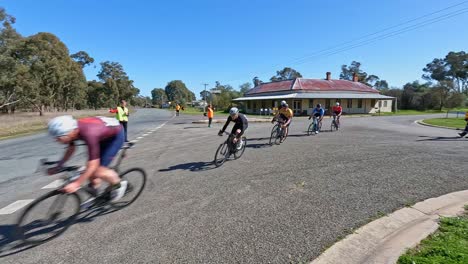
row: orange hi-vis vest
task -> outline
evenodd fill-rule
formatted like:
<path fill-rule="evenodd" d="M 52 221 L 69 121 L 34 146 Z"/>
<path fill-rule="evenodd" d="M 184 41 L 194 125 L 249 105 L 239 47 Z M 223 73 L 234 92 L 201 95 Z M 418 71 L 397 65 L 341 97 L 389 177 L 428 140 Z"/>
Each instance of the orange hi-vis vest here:
<path fill-rule="evenodd" d="M 213 118 L 214 117 L 214 113 L 213 109 L 208 107 L 207 110 L 207 114 L 208 118 Z"/>

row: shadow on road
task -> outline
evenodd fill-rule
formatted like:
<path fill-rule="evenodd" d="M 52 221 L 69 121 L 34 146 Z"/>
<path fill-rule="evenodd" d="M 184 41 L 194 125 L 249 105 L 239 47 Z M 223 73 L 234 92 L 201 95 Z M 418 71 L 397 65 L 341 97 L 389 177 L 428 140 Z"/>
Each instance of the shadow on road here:
<path fill-rule="evenodd" d="M 0 258 L 6 257 L 12 255 L 22 252 L 41 245 L 58 237 L 66 232 L 66 230 L 61 231 L 60 229 L 64 228 L 64 224 L 58 223 L 55 225 L 48 225 L 40 229 L 36 230 L 38 223 L 42 220 L 36 220 L 22 227 L 25 229 L 35 230 L 27 233 L 28 240 L 32 238 L 39 241 L 33 244 L 29 243 L 25 243 L 21 240 L 21 236 L 18 232 L 18 228 L 16 224 L 12 225 L 0 225 Z M 96 207 L 83 211 L 79 213 L 76 221 L 70 224 L 72 226 L 77 223 L 85 223 L 92 222 L 97 217 L 117 211 L 122 208 L 116 208 L 109 206 L 102 206 L 100 207 Z M 47 238 L 43 238 L 44 235 Z"/>
<path fill-rule="evenodd" d="M 464 139 L 457 136 L 454 137 L 431 137 L 423 139 L 416 140 L 419 141 L 460 141 Z M 426 137 L 424 136 L 419 136 L 422 137 Z"/>
<path fill-rule="evenodd" d="M 212 161 L 208 162 L 192 162 L 181 164 L 175 165 L 170 167 L 166 169 L 161 169 L 158 171 L 163 172 L 177 170 L 181 170 L 200 171 L 204 171 L 214 169 L 216 168 L 213 163 Z"/>

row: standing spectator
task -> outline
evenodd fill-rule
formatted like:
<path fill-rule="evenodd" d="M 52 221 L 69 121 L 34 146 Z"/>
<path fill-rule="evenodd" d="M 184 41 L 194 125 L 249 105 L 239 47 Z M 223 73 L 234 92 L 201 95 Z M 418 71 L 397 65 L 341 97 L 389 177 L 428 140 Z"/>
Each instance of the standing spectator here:
<path fill-rule="evenodd" d="M 467 124 L 463 132 L 459 133 L 458 133 L 460 137 L 463 137 L 468 134 L 468 110 L 465 114 L 465 120 L 467 123 Z"/>
<path fill-rule="evenodd" d="M 181 108 L 182 107 L 178 104 L 177 103 L 175 108 L 176 110 L 176 116 L 179 116 L 179 112 Z"/>
<path fill-rule="evenodd" d="M 212 120 L 214 116 L 214 111 L 211 104 L 209 104 L 207 108 L 207 116 L 209 120 L 208 119 L 209 123 L 208 121 L 208 127 L 211 127 Z"/>
<path fill-rule="evenodd" d="M 128 142 L 127 133 L 127 128 L 129 112 L 128 108 L 125 106 L 127 105 L 126 101 L 122 99 L 120 102 L 120 106 L 119 106 L 115 109 L 111 109 L 110 112 L 112 113 L 116 113 L 116 117 L 117 119 L 123 127 L 124 128 L 125 142 Z"/>

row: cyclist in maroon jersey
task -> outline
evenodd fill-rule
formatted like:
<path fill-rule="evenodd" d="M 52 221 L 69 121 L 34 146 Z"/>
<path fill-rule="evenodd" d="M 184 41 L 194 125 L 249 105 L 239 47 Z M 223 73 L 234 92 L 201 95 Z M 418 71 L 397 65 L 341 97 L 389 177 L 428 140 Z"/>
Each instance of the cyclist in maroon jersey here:
<path fill-rule="evenodd" d="M 61 167 L 71 157 L 75 150 L 75 140 L 83 140 L 86 144 L 88 148 L 88 160 L 85 170 L 77 180 L 65 186 L 64 191 L 70 193 L 77 191 L 88 179 L 92 187 L 96 188 L 100 185 L 100 181 L 103 180 L 109 183 L 111 187 L 111 199 L 114 201 L 122 198 L 125 193 L 127 185 L 127 181 L 121 181 L 117 173 L 108 167 L 123 144 L 125 139 L 124 131 L 116 118 L 98 117 L 90 117 L 77 120 L 70 116 L 59 116 L 51 120 L 48 124 L 48 132 L 60 143 L 69 145 L 63 158 L 56 167 L 49 169 L 49 174 L 53 174 L 59 171 Z"/>

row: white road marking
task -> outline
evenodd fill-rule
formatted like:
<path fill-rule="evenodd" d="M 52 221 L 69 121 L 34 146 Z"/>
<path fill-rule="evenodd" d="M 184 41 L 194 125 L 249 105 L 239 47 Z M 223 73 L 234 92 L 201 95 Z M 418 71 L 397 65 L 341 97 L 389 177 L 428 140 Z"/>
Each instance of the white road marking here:
<path fill-rule="evenodd" d="M 57 180 L 56 180 L 49 184 L 41 188 L 42 189 L 49 189 L 56 188 L 60 187 L 63 183 L 63 180 L 59 179 Z"/>
<path fill-rule="evenodd" d="M 19 200 L 1 209 L 0 210 L 0 215 L 4 215 L 11 214 L 22 208 L 35 200 L 33 199 L 30 199 L 26 200 Z"/>
<path fill-rule="evenodd" d="M 137 140 L 144 138 L 140 136 L 141 137 L 137 137 Z"/>
<path fill-rule="evenodd" d="M 149 134 L 150 133 L 146 133 L 141 136 L 145 137 L 143 136 L 148 136 Z"/>

